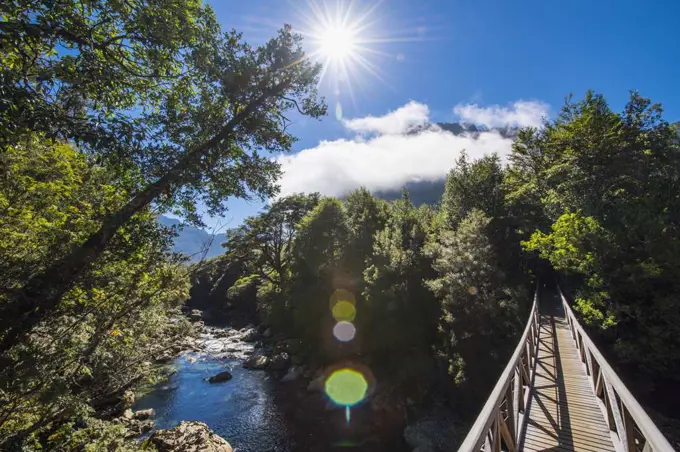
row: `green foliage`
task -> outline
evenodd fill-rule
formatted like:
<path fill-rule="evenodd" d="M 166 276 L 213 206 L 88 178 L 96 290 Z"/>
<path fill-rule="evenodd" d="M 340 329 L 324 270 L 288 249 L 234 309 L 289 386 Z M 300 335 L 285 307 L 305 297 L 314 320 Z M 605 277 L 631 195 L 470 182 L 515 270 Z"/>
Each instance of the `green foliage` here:
<path fill-rule="evenodd" d="M 447 176 L 445 190 L 442 202 L 442 207 L 450 228 L 455 229 L 462 220 L 474 209 L 478 209 L 493 218 L 499 217 L 503 213 L 504 201 L 504 194 L 502 185 L 504 172 L 497 155 L 486 156 L 476 161 L 469 162 L 467 156 L 463 153 Z"/>
<path fill-rule="evenodd" d="M 347 224 L 350 235 L 348 246 L 348 253 L 349 265 L 355 268 L 362 269 L 367 259 L 373 254 L 373 246 L 375 234 L 384 228 L 388 215 L 386 203 L 372 195 L 366 188 L 359 188 L 348 195 L 343 203 L 347 216 Z"/>
<path fill-rule="evenodd" d="M 155 218 L 148 211 L 139 213 L 128 223 L 91 271 L 80 277 L 66 294 L 52 316 L 43 320 L 26 340 L 12 349 L 12 353 L 5 358 L 0 375 L 0 443 L 7 447 L 33 443 L 39 436 L 64 427 L 65 423 L 92 416 L 127 389 L 154 377 L 158 372 L 148 363 L 172 343 L 172 338 L 187 334 L 189 326 L 184 322 L 170 324 L 167 320 L 187 295 L 188 281 L 179 264 L 166 253 L 170 238 L 157 227 Z M 13 146 L 3 155 L 0 170 L 0 205 L 4 212 L 0 219 L 0 256 L 3 293 L 0 297 L 0 305 L 7 302 L 7 294 L 16 289 L 30 275 L 48 266 L 50 262 L 69 252 L 69 245 L 87 235 L 98 226 L 98 219 L 125 201 L 125 192 L 116 187 L 114 177 L 103 168 L 92 164 L 69 146 L 34 137 L 19 146 Z"/>
<path fill-rule="evenodd" d="M 25 133 L 42 132 L 53 138 L 74 139 L 83 145 L 120 147 L 124 143 L 113 143 L 112 139 L 133 138 L 135 122 L 119 115 L 140 105 L 150 109 L 160 106 L 160 100 L 176 81 L 189 73 L 191 61 L 205 51 L 206 44 L 213 40 L 218 28 L 213 12 L 199 1 L 164 0 L 160 1 L 135 0 L 126 2 L 84 0 L 65 2 L 16 0 L 2 3 L 0 7 L 0 83 L 4 108 L 0 108 L 0 134 L 3 140 L 20 140 Z M 101 126 L 105 121 L 109 127 Z"/>
<path fill-rule="evenodd" d="M 182 214 L 191 222 L 201 224 L 195 206 L 200 200 L 212 216 L 225 212 L 227 198 L 269 197 L 277 192 L 278 164 L 262 151 L 289 151 L 295 139 L 288 131 L 287 112 L 295 108 L 299 113 L 318 119 L 327 109 L 315 90 L 321 66 L 304 57 L 300 36 L 285 25 L 273 39 L 258 47 L 249 46 L 236 31 L 221 33 L 210 10 L 197 1 L 123 2 L 107 0 L 100 2 L 13 2 L 2 10 L 1 32 L 7 37 L 8 59 L 0 86 L 11 102 L 0 128 L 20 141 L 27 131 L 41 130 L 35 123 L 56 124 L 57 129 L 44 132 L 62 139 L 73 139 L 88 153 L 118 176 L 118 183 L 127 191 L 127 202 L 108 212 L 94 231 L 72 246 L 70 252 L 40 272 L 33 274 L 2 310 L 2 317 L 18 319 L 10 324 L 0 324 L 0 352 L 6 352 L 26 336 L 39 322 L 51 315 L 77 277 L 103 254 L 130 219 L 153 203 L 157 208 Z M 90 82 L 125 72 L 114 85 L 101 92 L 77 76 L 75 81 L 52 67 L 53 60 L 77 67 Z M 95 54 L 95 66 L 78 66 Z M 112 92 L 123 97 L 101 99 L 99 94 Z M 54 52 L 61 44 L 74 52 Z M 99 78 L 98 73 L 111 67 L 110 75 Z M 43 87 L 43 71 L 49 82 Z"/>
<path fill-rule="evenodd" d="M 424 371 L 421 367 L 406 364 L 420 361 L 429 355 L 429 348 L 435 340 L 439 308 L 436 300 L 424 285 L 424 280 L 432 277 L 431 262 L 424 252 L 426 233 L 427 216 L 420 213 L 427 208 L 415 209 L 406 196 L 390 205 L 388 220 L 384 229 L 376 233 L 371 255 L 367 260 L 364 275 L 365 288 L 363 292 L 364 309 L 360 311 L 358 327 L 361 333 L 365 352 L 394 378 L 415 379 Z"/>
<path fill-rule="evenodd" d="M 677 377 L 680 367 L 680 356 L 676 351 L 680 345 L 679 314 L 670 301 L 680 289 L 680 253 L 680 152 L 676 130 L 663 120 L 661 107 L 633 92 L 622 113 L 613 112 L 603 97 L 589 92 L 583 100 L 574 103 L 568 101 L 559 117 L 541 130 L 527 130 L 520 135 L 513 149 L 512 195 L 517 205 L 524 206 L 523 212 L 533 212 L 534 228 L 538 229 L 525 244 L 526 249 L 536 251 L 555 268 L 580 279 L 575 298 L 575 306 L 588 324 L 604 329 L 603 339 L 613 343 L 620 359 L 655 380 Z"/>
<path fill-rule="evenodd" d="M 318 357 L 322 357 L 325 343 L 318 338 L 330 338 L 333 325 L 330 309 L 330 299 L 335 289 L 346 289 L 353 293 L 353 287 L 343 267 L 349 235 L 346 215 L 340 200 L 323 198 L 315 208 L 302 218 L 298 226 L 297 238 L 294 245 L 291 269 L 293 280 L 290 296 L 290 300 L 293 316 L 294 335 L 303 340 L 307 349 Z"/>
<path fill-rule="evenodd" d="M 474 209 L 462 220 L 456 230 L 444 230 L 436 242 L 429 243 L 428 248 L 434 259 L 433 267 L 438 276 L 426 283 L 441 302 L 442 315 L 439 327 L 442 337 L 440 353 L 448 362 L 448 370 L 458 384 L 476 382 L 469 387 L 474 391 L 491 386 L 515 341 L 509 340 L 521 324 L 518 319 L 517 302 L 528 295 L 509 280 L 499 267 L 498 252 L 494 247 L 490 234 L 491 219 L 482 212 Z M 485 360 L 474 358 L 484 352 Z"/>

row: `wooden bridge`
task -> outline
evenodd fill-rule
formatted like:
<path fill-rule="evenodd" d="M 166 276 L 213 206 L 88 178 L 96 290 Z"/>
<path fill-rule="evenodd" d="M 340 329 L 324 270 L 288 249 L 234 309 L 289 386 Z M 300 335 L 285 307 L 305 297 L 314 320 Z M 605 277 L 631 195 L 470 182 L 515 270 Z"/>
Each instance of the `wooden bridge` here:
<path fill-rule="evenodd" d="M 571 451 L 600 452 L 673 452 L 672 447 L 624 385 L 583 330 L 559 288 L 545 292 L 541 297 L 537 288 L 528 322 L 520 342 L 480 414 L 458 452 L 479 451 L 491 452 L 542 451 L 566 452 Z"/>

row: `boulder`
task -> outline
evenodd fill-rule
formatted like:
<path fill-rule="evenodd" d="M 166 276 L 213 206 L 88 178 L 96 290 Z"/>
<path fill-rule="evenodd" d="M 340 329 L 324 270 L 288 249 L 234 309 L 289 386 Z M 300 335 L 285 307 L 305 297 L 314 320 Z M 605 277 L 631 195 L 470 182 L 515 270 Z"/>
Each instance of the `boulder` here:
<path fill-rule="evenodd" d="M 284 370 L 288 368 L 290 364 L 290 357 L 288 353 L 283 352 L 276 355 L 272 358 L 269 364 L 268 369 L 277 371 Z"/>
<path fill-rule="evenodd" d="M 135 400 L 135 396 L 134 392 L 130 390 L 126 390 L 123 394 L 121 398 L 122 401 L 124 405 L 128 408 L 132 406 L 134 404 Z"/>
<path fill-rule="evenodd" d="M 271 329 L 272 328 L 268 328 L 263 332 L 263 336 L 266 338 L 271 338 L 273 334 L 273 333 Z"/>
<path fill-rule="evenodd" d="M 154 422 L 151 420 L 136 420 L 132 419 L 127 424 L 128 433 L 124 436 L 127 438 L 133 438 L 148 432 L 152 430 L 154 426 Z"/>
<path fill-rule="evenodd" d="M 174 357 L 174 356 L 171 350 L 165 350 L 159 355 L 155 358 L 155 362 L 158 364 L 164 364 L 170 362 Z"/>
<path fill-rule="evenodd" d="M 247 369 L 260 370 L 265 369 L 268 365 L 270 361 L 268 357 L 263 355 L 256 355 L 248 359 L 243 363 L 243 367 Z"/>
<path fill-rule="evenodd" d="M 227 441 L 211 431 L 209 427 L 204 423 L 195 421 L 183 421 L 172 430 L 159 430 L 153 433 L 149 440 L 151 444 L 157 448 L 158 452 L 233 452 L 233 449 Z"/>
<path fill-rule="evenodd" d="M 208 380 L 209 383 L 216 383 L 221 382 L 228 381 L 232 379 L 232 374 L 227 371 L 224 371 L 210 377 Z"/>
<path fill-rule="evenodd" d="M 190 311 L 189 316 L 190 320 L 194 321 L 198 321 L 202 320 L 203 316 L 203 312 L 197 309 L 194 309 Z"/>
<path fill-rule="evenodd" d="M 449 413 L 432 413 L 427 416 L 407 425 L 404 431 L 404 438 L 408 445 L 416 451 L 421 452 L 442 451 L 450 449 L 450 445 L 459 441 L 460 433 L 455 427 L 458 424 L 455 418 Z"/>
<path fill-rule="evenodd" d="M 128 420 L 133 419 L 134 415 L 131 409 L 129 409 L 129 408 L 125 410 L 122 415 L 122 418 Z"/>
<path fill-rule="evenodd" d="M 259 336 L 258 332 L 254 329 L 250 329 L 245 332 L 244 332 L 242 337 L 241 340 L 245 342 L 255 342 L 258 340 Z"/>
<path fill-rule="evenodd" d="M 151 418 L 155 415 L 155 413 L 153 409 L 147 409 L 143 410 L 139 410 L 135 412 L 134 411 L 133 417 L 134 419 L 139 420 L 145 420 Z"/>
<path fill-rule="evenodd" d="M 300 367 L 291 367 L 286 374 L 282 377 L 281 381 L 283 382 L 294 381 L 298 379 L 303 373 L 303 369 Z"/>
<path fill-rule="evenodd" d="M 326 376 L 322 375 L 312 380 L 311 380 L 307 387 L 307 390 L 311 392 L 319 392 L 324 390 L 325 386 L 325 377 Z"/>

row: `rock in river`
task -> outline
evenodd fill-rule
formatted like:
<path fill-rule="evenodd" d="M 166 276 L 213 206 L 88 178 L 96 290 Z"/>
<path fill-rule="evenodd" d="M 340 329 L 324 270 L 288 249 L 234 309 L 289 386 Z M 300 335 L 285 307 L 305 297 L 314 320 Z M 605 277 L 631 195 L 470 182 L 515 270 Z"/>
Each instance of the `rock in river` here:
<path fill-rule="evenodd" d="M 155 413 L 153 409 L 146 409 L 142 410 L 139 410 L 135 412 L 134 411 L 133 417 L 134 419 L 139 420 L 145 420 L 151 418 L 155 415 Z"/>
<path fill-rule="evenodd" d="M 257 355 L 248 359 L 243 363 L 243 367 L 249 369 L 260 370 L 265 369 L 268 365 L 270 360 L 267 356 L 261 355 Z"/>
<path fill-rule="evenodd" d="M 193 421 L 183 421 L 171 430 L 158 430 L 151 436 L 150 441 L 157 449 L 160 452 L 233 452 L 232 448 L 228 442 L 210 430 L 205 423 Z"/>
<path fill-rule="evenodd" d="M 276 355 L 272 358 L 268 368 L 272 370 L 286 370 L 290 364 L 290 357 L 288 353 L 283 352 Z"/>
<path fill-rule="evenodd" d="M 212 376 L 208 379 L 209 383 L 216 383 L 221 382 L 228 381 L 232 379 L 232 375 L 228 371 L 224 371 Z"/>
<path fill-rule="evenodd" d="M 189 314 L 189 318 L 193 321 L 198 321 L 202 320 L 203 316 L 203 312 L 197 309 L 193 309 Z"/>

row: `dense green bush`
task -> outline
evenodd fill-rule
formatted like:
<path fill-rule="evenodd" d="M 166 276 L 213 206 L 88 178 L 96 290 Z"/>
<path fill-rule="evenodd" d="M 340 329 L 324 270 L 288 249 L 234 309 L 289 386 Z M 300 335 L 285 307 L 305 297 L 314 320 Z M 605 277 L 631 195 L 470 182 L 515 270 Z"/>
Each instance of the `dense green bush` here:
<path fill-rule="evenodd" d="M 91 417 L 103 412 L 127 390 L 156 377 L 156 371 L 150 362 L 172 344 L 172 338 L 186 335 L 189 327 L 186 322 L 168 323 L 168 315 L 176 311 L 188 292 L 188 278 L 179 261 L 167 253 L 171 237 L 157 226 L 155 217 L 147 211 L 137 215 L 128 223 L 102 257 L 78 279 L 62 300 L 54 314 L 37 325 L 25 341 L 11 349 L 4 358 L 0 378 L 0 443 L 7 447 L 33 443 L 53 430 L 58 430 L 75 420 L 89 425 Z M 68 250 L 71 244 L 86 237 L 97 225 L 98 220 L 125 200 L 125 192 L 116 186 L 116 178 L 103 167 L 94 164 L 70 146 L 32 136 L 21 145 L 9 147 L 0 159 L 0 232 L 0 253 L 2 288 L 0 303 L 31 274 L 39 271 Z"/>

